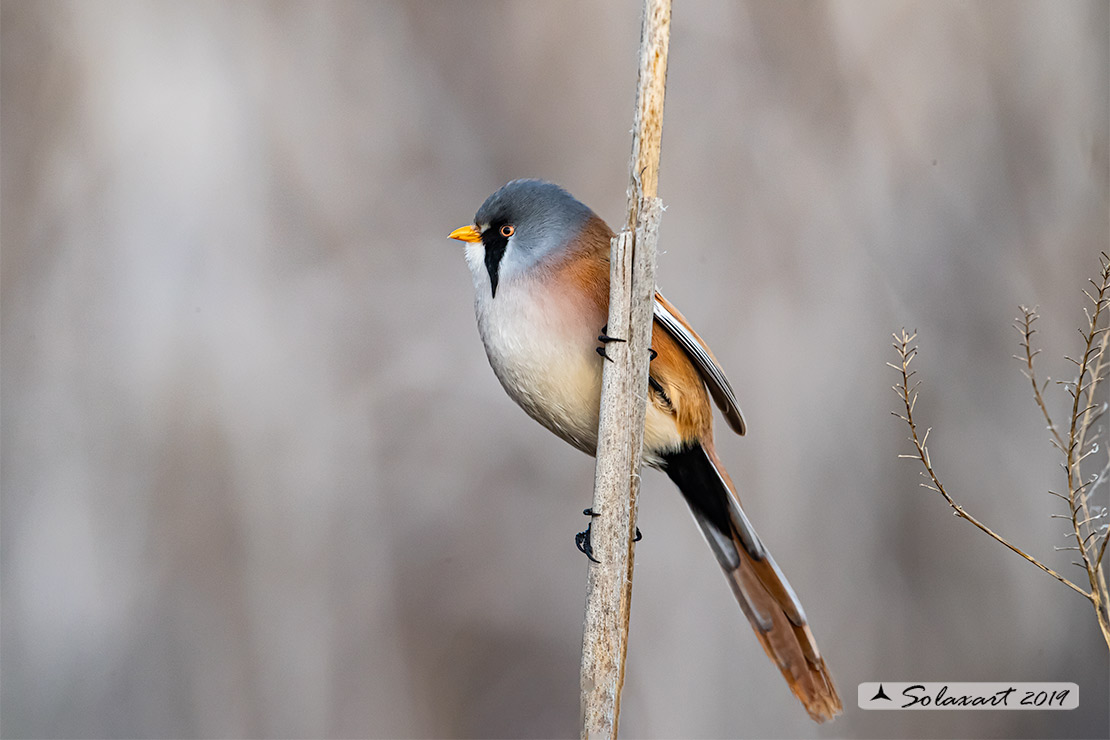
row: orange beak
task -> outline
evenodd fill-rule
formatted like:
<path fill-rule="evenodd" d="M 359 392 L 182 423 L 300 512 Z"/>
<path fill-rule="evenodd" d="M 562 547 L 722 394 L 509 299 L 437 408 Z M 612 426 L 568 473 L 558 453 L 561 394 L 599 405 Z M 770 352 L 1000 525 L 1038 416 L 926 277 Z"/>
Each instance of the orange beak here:
<path fill-rule="evenodd" d="M 460 240 L 466 242 L 481 242 L 481 234 L 474 225 L 468 225 L 456 229 L 447 236 L 450 238 Z"/>

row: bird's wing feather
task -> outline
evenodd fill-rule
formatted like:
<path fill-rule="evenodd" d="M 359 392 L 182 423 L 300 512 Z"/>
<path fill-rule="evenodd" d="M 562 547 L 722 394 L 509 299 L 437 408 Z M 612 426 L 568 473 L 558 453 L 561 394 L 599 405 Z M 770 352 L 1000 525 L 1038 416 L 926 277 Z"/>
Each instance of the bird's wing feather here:
<path fill-rule="evenodd" d="M 693 362 L 729 425 L 737 434 L 743 435 L 747 428 L 733 390 L 724 372 L 704 341 L 691 327 L 679 311 L 659 293 L 655 292 L 654 315 L 655 319 L 680 345 Z"/>

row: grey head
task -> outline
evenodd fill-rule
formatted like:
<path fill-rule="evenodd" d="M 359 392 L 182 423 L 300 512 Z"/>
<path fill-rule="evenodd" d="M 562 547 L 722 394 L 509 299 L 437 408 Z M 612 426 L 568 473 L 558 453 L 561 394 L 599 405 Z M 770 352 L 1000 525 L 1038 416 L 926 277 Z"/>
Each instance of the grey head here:
<path fill-rule="evenodd" d="M 510 182 L 488 197 L 476 213 L 475 223 L 481 234 L 485 267 L 489 275 L 492 297 L 496 297 L 498 282 L 521 274 L 545 259 L 561 251 L 577 236 L 593 214 L 592 210 L 557 185 L 540 180 L 523 179 Z"/>

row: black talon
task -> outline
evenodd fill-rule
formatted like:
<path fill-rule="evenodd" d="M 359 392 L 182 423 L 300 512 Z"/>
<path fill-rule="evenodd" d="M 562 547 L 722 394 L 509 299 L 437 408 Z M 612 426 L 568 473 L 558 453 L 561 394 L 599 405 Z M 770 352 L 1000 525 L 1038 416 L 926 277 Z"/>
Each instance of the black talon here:
<path fill-rule="evenodd" d="M 611 342 L 624 342 L 627 340 L 623 339 L 609 336 L 607 333 L 607 324 L 601 328 L 601 332 L 598 337 L 598 341 L 602 342 L 604 344 Z"/>
<path fill-rule="evenodd" d="M 575 536 L 575 542 L 577 549 L 588 557 L 592 562 L 600 564 L 600 561 L 593 557 L 593 551 L 591 541 L 592 519 L 586 529 Z M 600 516 L 590 508 L 583 509 L 583 515 L 590 516 L 591 518 Z M 633 542 L 638 542 L 642 540 L 643 536 L 638 526 Z"/>
<path fill-rule="evenodd" d="M 627 340 L 609 336 L 607 333 L 607 323 L 602 329 L 598 337 L 598 341 L 602 343 L 603 346 L 595 348 L 596 351 L 604 360 L 613 361 L 606 353 L 604 345 L 605 345 L 611 342 L 624 342 Z"/>
<path fill-rule="evenodd" d="M 649 387 L 656 395 L 661 402 L 668 407 L 672 407 L 672 402 L 663 386 L 654 378 L 649 375 Z"/>
<path fill-rule="evenodd" d="M 576 547 L 592 561 L 599 564 L 599 561 L 593 557 L 592 545 L 590 539 L 592 527 L 592 520 L 583 532 L 576 534 L 575 539 Z M 591 507 L 583 510 L 583 514 L 592 518 L 598 516 Z"/>
<path fill-rule="evenodd" d="M 592 526 L 592 520 L 583 532 L 577 533 L 575 537 L 575 543 L 577 548 L 581 552 L 586 555 L 589 560 L 600 565 L 600 561 L 593 557 L 593 549 L 590 541 L 590 537 Z"/>

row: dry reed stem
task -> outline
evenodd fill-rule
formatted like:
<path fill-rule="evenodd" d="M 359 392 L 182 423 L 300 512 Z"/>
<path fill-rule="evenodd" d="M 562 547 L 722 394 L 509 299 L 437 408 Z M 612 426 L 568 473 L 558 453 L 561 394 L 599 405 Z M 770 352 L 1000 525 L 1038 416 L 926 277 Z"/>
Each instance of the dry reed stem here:
<path fill-rule="evenodd" d="M 662 206 L 657 193 L 671 10 L 671 0 L 645 0 L 641 35 L 638 86 L 631 157 L 626 226 L 612 243 L 608 334 L 628 340 L 607 346 L 612 362 L 604 363 L 593 506 L 592 547 L 598 563 L 589 565 L 581 670 L 582 738 L 617 738 L 627 645 L 634 557 L 634 534 L 642 448 L 653 309 L 655 254 Z"/>

